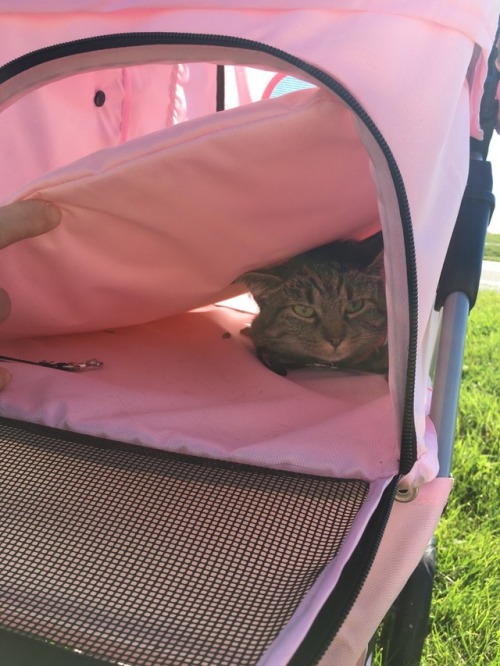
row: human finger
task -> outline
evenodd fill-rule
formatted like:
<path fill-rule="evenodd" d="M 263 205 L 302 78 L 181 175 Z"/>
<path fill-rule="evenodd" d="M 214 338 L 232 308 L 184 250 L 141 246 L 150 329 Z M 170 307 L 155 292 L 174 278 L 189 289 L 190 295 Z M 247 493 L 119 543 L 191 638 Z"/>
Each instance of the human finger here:
<path fill-rule="evenodd" d="M 9 371 L 8 371 L 4 368 L 0 368 L 0 391 L 8 385 L 12 378 L 12 376 Z"/>
<path fill-rule="evenodd" d="M 0 249 L 20 240 L 45 233 L 55 228 L 59 223 L 61 219 L 61 211 L 54 205 L 45 201 L 39 200 L 31 200 L 14 203 L 0 208 Z"/>
<path fill-rule="evenodd" d="M 9 316 L 11 309 L 11 302 L 9 297 L 7 293 L 4 289 L 0 288 L 0 322 L 4 321 Z"/>

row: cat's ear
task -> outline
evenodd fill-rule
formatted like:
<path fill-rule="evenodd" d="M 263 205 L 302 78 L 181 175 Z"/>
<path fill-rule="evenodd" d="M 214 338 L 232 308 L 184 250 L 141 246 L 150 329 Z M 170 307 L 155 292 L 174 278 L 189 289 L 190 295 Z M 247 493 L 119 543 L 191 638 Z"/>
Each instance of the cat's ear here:
<path fill-rule="evenodd" d="M 273 269 L 261 269 L 263 270 L 252 271 L 244 274 L 234 281 L 235 284 L 244 284 L 252 294 L 257 303 L 267 295 L 279 289 L 282 285 L 282 279 L 271 270 Z"/>
<path fill-rule="evenodd" d="M 367 273 L 375 277 L 379 277 L 380 279 L 384 279 L 385 275 L 384 264 L 384 253 L 382 249 L 373 260 L 367 267 Z"/>
<path fill-rule="evenodd" d="M 358 241 L 359 246 L 368 254 L 372 256 L 379 253 L 383 248 L 383 235 L 381 231 L 380 231 L 368 237 L 363 240 Z"/>
<path fill-rule="evenodd" d="M 373 288 L 376 294 L 377 301 L 381 310 L 387 312 L 386 306 L 385 287 L 384 251 L 381 251 L 367 268 L 367 274 L 370 275 L 373 281 Z"/>

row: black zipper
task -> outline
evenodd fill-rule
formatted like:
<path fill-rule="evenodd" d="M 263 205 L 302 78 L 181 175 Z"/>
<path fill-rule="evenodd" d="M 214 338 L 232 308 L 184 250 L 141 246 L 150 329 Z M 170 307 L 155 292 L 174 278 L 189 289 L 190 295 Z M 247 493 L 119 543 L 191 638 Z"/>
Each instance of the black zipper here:
<path fill-rule="evenodd" d="M 94 51 L 137 46 L 178 45 L 229 47 L 261 52 L 285 62 L 315 79 L 334 93 L 352 110 L 368 129 L 385 157 L 393 182 L 400 212 L 404 242 L 407 276 L 409 312 L 409 338 L 407 371 L 401 440 L 400 474 L 408 473 L 416 460 L 416 439 L 413 408 L 416 365 L 418 300 L 416 262 L 410 209 L 403 180 L 394 156 L 380 131 L 367 112 L 347 90 L 327 73 L 313 65 L 286 52 L 256 41 L 221 35 L 178 33 L 122 33 L 82 39 L 43 48 L 20 57 L 0 67 L 0 84 L 31 68 L 53 60 Z M 344 599 L 340 602 L 339 592 L 333 591 L 289 665 L 316 663 L 324 653 L 332 639 L 334 629 L 338 630 L 354 603 L 369 571 L 384 531 L 396 489 L 394 480 L 385 493 L 361 541 L 341 577 L 339 590 L 350 588 Z M 332 616 L 334 608 L 336 617 L 333 625 Z"/>
<path fill-rule="evenodd" d="M 408 291 L 409 313 L 409 340 L 406 387 L 402 425 L 400 473 L 404 475 L 408 473 L 416 460 L 416 439 L 413 410 L 417 339 L 418 296 L 415 252 L 410 209 L 403 180 L 395 159 L 383 136 L 369 115 L 354 97 L 339 83 L 324 71 L 286 52 L 256 41 L 221 35 L 180 33 L 125 33 L 86 38 L 43 48 L 14 59 L 0 68 L 0 83 L 5 81 L 37 65 L 68 56 L 108 49 L 139 46 L 168 45 L 188 45 L 230 47 L 262 52 L 286 62 L 319 81 L 337 95 L 358 117 L 370 131 L 385 157 L 394 185 L 401 217 L 405 249 Z"/>
<path fill-rule="evenodd" d="M 365 582 L 370 571 L 385 530 L 396 494 L 399 477 L 394 477 L 391 482 L 385 490 L 375 511 L 372 515 L 355 550 L 344 567 L 336 585 L 316 616 L 311 627 L 287 665 L 294 666 L 315 665 L 319 663 L 351 610 Z"/>

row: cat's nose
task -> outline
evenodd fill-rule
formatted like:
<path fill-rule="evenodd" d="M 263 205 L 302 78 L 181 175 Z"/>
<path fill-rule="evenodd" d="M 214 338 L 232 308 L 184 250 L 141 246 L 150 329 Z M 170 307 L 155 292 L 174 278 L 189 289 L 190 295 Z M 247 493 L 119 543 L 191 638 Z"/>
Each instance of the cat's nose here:
<path fill-rule="evenodd" d="M 326 325 L 323 327 L 322 332 L 324 339 L 334 347 L 337 348 L 343 340 L 345 336 L 345 332 L 342 327 L 338 325 L 338 322 L 326 322 Z"/>

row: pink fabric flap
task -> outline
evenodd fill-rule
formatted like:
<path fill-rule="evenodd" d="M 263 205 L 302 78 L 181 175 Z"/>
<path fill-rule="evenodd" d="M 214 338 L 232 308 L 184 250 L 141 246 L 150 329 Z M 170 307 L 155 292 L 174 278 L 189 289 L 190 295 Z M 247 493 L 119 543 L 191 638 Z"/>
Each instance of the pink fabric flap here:
<path fill-rule="evenodd" d="M 250 314 L 213 306 L 205 309 L 138 326 L 83 334 L 2 341 L 2 353 L 32 360 L 80 361 L 96 357 L 104 363 L 101 369 L 79 374 L 28 365 L 9 364 L 14 376 L 8 387 L 2 392 L 1 415 L 127 442 L 207 457 L 343 478 L 360 478 L 368 480 L 391 477 L 398 472 L 399 441 L 387 382 L 382 376 L 309 370 L 291 372 L 287 377 L 279 377 L 258 361 L 248 339 L 238 332 L 252 319 Z"/>
<path fill-rule="evenodd" d="M 12 317 L 0 328 L 3 337 L 68 333 L 137 324 L 188 310 L 214 301 L 218 293 L 247 269 L 282 259 L 336 237 L 365 234 L 378 228 L 377 199 L 369 172 L 367 153 L 360 142 L 350 114 L 332 95 L 318 90 L 305 90 L 175 126 L 110 149 L 102 150 L 42 178 L 14 198 L 41 197 L 55 202 L 64 210 L 63 224 L 53 233 L 12 246 L 1 253 L 0 282 L 12 296 Z"/>

